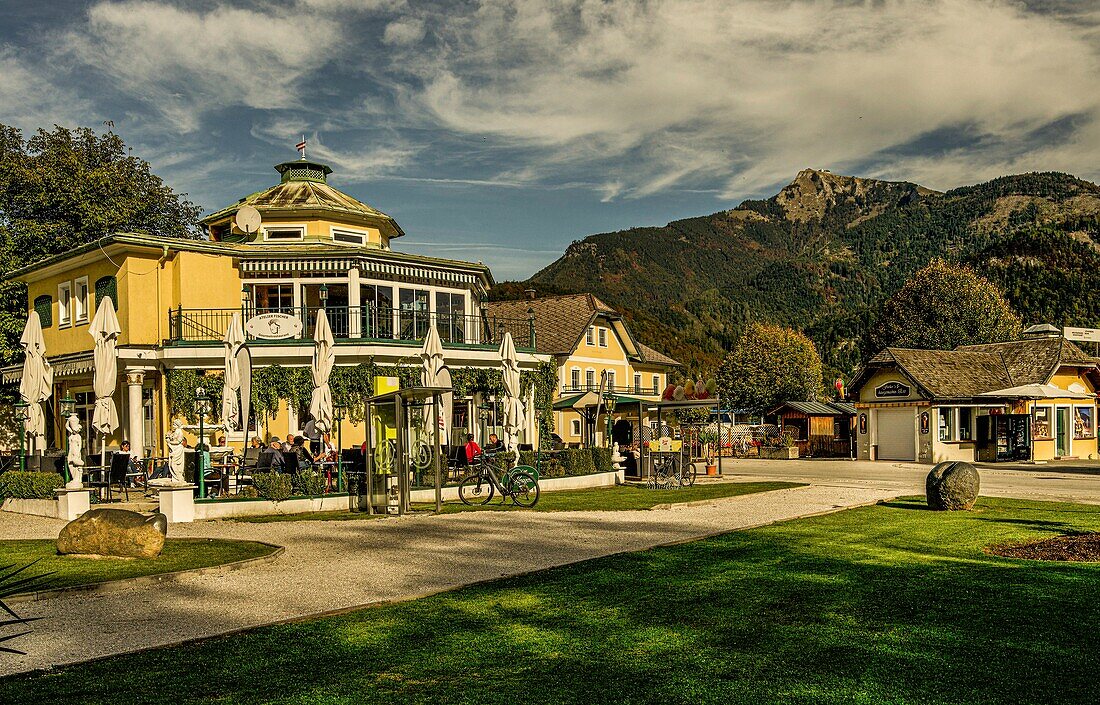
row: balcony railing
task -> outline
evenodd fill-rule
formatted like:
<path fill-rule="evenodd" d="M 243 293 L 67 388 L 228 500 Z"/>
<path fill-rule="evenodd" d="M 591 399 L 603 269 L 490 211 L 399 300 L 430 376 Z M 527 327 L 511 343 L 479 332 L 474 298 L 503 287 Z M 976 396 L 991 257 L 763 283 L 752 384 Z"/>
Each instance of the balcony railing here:
<path fill-rule="evenodd" d="M 533 319 L 516 319 L 477 315 L 448 314 L 368 306 L 351 307 L 329 306 L 325 309 L 336 342 L 394 342 L 406 344 L 421 344 L 431 325 L 435 324 L 443 343 L 491 347 L 499 346 L 506 332 L 511 332 L 516 348 L 532 350 L 535 344 Z M 228 309 L 186 309 L 181 307 L 169 310 L 169 344 L 211 342 L 222 341 L 234 313 L 243 313 L 243 319 L 266 313 L 281 313 L 293 316 L 301 322 L 301 333 L 285 340 L 300 341 L 313 339 L 319 307 L 299 307 Z M 251 340 L 256 338 L 246 331 L 246 336 Z"/>
<path fill-rule="evenodd" d="M 651 396 L 656 396 L 660 393 L 656 386 L 630 385 L 624 386 L 613 386 L 604 390 L 615 394 Z M 562 395 L 576 394 L 590 392 L 600 393 L 600 383 L 575 385 L 571 384 L 563 384 L 561 392 Z"/>

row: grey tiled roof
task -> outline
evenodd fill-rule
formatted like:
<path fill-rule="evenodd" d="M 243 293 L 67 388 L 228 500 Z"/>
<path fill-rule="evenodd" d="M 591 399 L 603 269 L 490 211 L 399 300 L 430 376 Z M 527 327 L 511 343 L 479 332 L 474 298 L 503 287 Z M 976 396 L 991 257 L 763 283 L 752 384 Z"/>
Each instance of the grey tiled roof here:
<path fill-rule="evenodd" d="M 789 408 L 804 414 L 811 416 L 835 416 L 852 415 L 857 412 L 854 406 L 840 402 L 832 402 L 828 403 L 811 401 L 787 401 L 780 406 L 773 410 L 770 414 L 774 414 L 784 408 Z"/>

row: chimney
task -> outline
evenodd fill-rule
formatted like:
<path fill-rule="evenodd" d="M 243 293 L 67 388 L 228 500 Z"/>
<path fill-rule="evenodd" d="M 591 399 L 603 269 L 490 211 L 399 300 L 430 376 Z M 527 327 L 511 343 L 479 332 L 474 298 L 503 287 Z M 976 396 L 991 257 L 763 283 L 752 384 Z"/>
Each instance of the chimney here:
<path fill-rule="evenodd" d="M 1038 324 L 1029 327 L 1023 331 L 1022 335 L 1024 339 L 1061 337 L 1063 331 L 1049 324 Z"/>
<path fill-rule="evenodd" d="M 536 289 L 532 288 L 528 288 L 524 290 L 525 298 L 533 301 L 536 297 Z"/>

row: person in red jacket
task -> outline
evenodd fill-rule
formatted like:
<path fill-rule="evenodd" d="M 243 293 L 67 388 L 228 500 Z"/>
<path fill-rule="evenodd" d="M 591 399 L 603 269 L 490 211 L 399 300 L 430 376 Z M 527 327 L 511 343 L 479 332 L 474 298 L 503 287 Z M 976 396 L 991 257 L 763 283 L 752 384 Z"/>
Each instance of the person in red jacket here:
<path fill-rule="evenodd" d="M 481 454 L 482 450 L 475 440 L 473 434 L 468 434 L 465 449 L 467 461 L 468 464 L 473 464 L 475 458 Z"/>

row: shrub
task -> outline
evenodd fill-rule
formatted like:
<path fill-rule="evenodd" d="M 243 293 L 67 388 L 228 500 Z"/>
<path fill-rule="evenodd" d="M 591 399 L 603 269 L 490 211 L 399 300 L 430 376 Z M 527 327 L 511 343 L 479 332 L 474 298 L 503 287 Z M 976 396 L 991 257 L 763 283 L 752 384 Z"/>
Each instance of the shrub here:
<path fill-rule="evenodd" d="M 521 451 L 519 454 L 519 464 L 536 468 L 539 473 L 540 478 L 559 477 L 564 476 L 565 472 L 564 468 L 557 457 L 557 453 L 553 454 L 543 450 L 540 460 L 536 451 Z"/>
<path fill-rule="evenodd" d="M 594 472 L 609 472 L 611 469 L 611 450 L 606 448 L 591 448 L 590 450 L 593 462 Z"/>
<path fill-rule="evenodd" d="M 559 452 L 558 458 L 564 469 L 564 475 L 573 476 L 590 474 L 595 472 L 595 466 L 592 453 L 589 449 L 568 449 Z"/>
<path fill-rule="evenodd" d="M 310 498 L 324 494 L 326 484 L 324 475 L 314 470 L 303 470 L 293 477 L 293 490 L 295 494 L 310 497 Z"/>
<path fill-rule="evenodd" d="M 519 454 L 518 464 L 533 467 L 536 465 L 536 453 L 533 451 L 520 451 Z"/>
<path fill-rule="evenodd" d="M 257 473 L 253 475 L 253 481 L 257 494 L 262 498 L 277 502 L 287 499 L 291 496 L 293 489 L 291 477 L 284 474 L 267 472 L 269 473 Z"/>
<path fill-rule="evenodd" d="M 63 478 L 56 472 L 10 471 L 0 475 L 0 501 L 7 498 L 24 499 L 50 499 L 54 497 L 53 490 L 64 485 Z"/>

